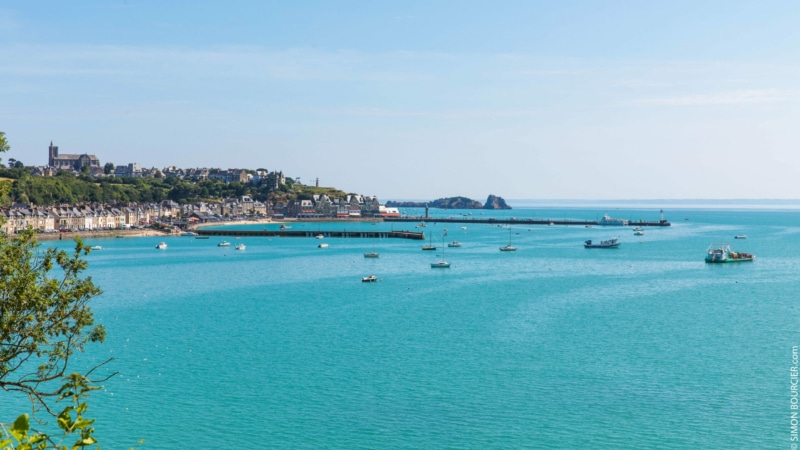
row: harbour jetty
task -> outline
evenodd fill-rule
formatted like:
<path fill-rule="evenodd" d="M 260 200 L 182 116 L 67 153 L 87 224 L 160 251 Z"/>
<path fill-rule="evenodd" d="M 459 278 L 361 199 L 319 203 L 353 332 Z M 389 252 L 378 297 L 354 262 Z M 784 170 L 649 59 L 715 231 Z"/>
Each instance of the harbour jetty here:
<path fill-rule="evenodd" d="M 419 222 L 424 221 L 429 222 L 458 223 L 496 224 L 519 225 L 550 225 L 593 226 L 598 225 L 613 226 L 664 227 L 672 226 L 665 218 L 657 221 L 627 221 L 612 225 L 605 225 L 597 220 L 550 219 L 523 219 L 511 218 L 507 219 L 489 218 L 452 218 L 418 217 L 387 217 L 383 219 L 386 222 Z"/>
<path fill-rule="evenodd" d="M 405 231 L 375 231 L 317 230 L 248 230 L 222 229 L 204 229 L 200 228 L 195 231 L 199 236 L 222 236 L 245 237 L 303 237 L 312 238 L 321 235 L 325 237 L 340 238 L 393 238 L 417 240 L 424 240 L 425 236 L 423 232 Z"/>

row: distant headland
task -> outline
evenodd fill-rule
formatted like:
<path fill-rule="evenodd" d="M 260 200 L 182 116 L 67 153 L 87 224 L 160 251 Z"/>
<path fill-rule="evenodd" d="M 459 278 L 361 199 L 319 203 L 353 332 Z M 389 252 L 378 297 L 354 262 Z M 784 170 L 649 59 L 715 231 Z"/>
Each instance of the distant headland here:
<path fill-rule="evenodd" d="M 386 207 L 426 207 L 445 209 L 487 209 L 491 210 L 512 209 L 501 196 L 489 195 L 485 204 L 475 200 L 460 196 L 454 197 L 442 198 L 429 202 L 416 202 L 390 201 L 386 201 Z"/>

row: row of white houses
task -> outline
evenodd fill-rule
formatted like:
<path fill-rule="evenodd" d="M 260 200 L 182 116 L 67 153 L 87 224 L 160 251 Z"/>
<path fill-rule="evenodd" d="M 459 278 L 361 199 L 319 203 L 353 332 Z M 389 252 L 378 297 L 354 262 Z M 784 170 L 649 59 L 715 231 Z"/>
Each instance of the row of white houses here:
<path fill-rule="evenodd" d="M 204 221 L 217 218 L 256 217 L 336 217 L 341 218 L 391 216 L 398 215 L 396 209 L 385 207 L 379 204 L 377 197 L 371 196 L 349 195 L 342 199 L 331 199 L 324 195 L 315 196 L 310 200 L 302 200 L 291 202 L 287 205 L 269 205 L 255 200 L 247 196 L 225 200 L 220 203 L 202 203 L 181 205 L 169 200 L 147 204 L 129 203 L 112 205 L 98 204 L 72 206 L 38 207 L 31 205 L 16 205 L 12 207 L 0 209 L 0 232 L 11 233 L 31 227 L 42 232 L 53 232 L 61 230 L 81 230 L 120 229 L 150 224 L 156 221 Z"/>

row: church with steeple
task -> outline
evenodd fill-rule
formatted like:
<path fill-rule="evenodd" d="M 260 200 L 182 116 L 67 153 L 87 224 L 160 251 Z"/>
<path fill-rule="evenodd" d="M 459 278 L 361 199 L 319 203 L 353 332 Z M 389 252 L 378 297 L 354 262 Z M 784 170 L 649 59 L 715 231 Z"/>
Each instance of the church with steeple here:
<path fill-rule="evenodd" d="M 49 147 L 48 166 L 58 169 L 74 170 L 75 171 L 80 172 L 83 167 L 87 166 L 91 169 L 98 168 L 100 167 L 100 161 L 95 155 L 81 154 L 65 154 L 59 155 L 58 146 L 54 146 L 52 140 Z"/>

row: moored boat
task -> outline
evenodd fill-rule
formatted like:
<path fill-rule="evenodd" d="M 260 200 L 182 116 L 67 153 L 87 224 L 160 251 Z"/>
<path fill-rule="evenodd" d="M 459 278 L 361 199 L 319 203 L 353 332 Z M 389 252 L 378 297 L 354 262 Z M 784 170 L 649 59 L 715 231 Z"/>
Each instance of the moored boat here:
<path fill-rule="evenodd" d="M 377 252 L 367 252 L 369 253 L 364 253 L 364 258 L 379 258 L 379 253 Z"/>
<path fill-rule="evenodd" d="M 155 246 L 156 249 L 163 250 L 167 248 L 167 244 L 165 242 L 161 242 Z"/>
<path fill-rule="evenodd" d="M 227 241 L 223 240 L 216 245 L 219 247 L 229 247 L 230 245 L 231 244 Z"/>
<path fill-rule="evenodd" d="M 371 276 L 362 277 L 361 281 L 364 282 L 375 282 L 377 281 L 377 277 L 373 275 L 369 275 Z"/>
<path fill-rule="evenodd" d="M 618 248 L 621 243 L 617 238 L 611 238 L 606 240 L 602 240 L 598 243 L 596 243 L 591 240 L 587 240 L 583 243 L 585 248 Z"/>
<path fill-rule="evenodd" d="M 748 237 L 745 235 L 737 235 L 733 238 L 738 239 L 745 239 Z"/>
<path fill-rule="evenodd" d="M 628 219 L 614 218 L 610 217 L 608 214 L 604 214 L 603 218 L 598 222 L 598 225 L 607 226 L 628 226 Z"/>
<path fill-rule="evenodd" d="M 458 241 L 455 240 L 447 244 L 447 246 L 453 248 L 462 247 L 462 243 Z"/>
<path fill-rule="evenodd" d="M 708 263 L 723 263 L 748 262 L 755 260 L 755 255 L 749 253 L 733 251 L 728 243 L 724 243 L 722 244 L 713 244 L 709 246 L 705 260 Z"/>
<path fill-rule="evenodd" d="M 235 249 L 238 250 L 245 250 L 246 248 L 245 244 L 237 244 L 236 246 L 235 244 Z"/>
<path fill-rule="evenodd" d="M 320 243 L 318 246 L 318 248 L 326 248 L 330 245 L 326 243 Z"/>

